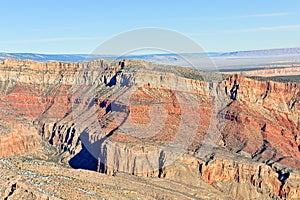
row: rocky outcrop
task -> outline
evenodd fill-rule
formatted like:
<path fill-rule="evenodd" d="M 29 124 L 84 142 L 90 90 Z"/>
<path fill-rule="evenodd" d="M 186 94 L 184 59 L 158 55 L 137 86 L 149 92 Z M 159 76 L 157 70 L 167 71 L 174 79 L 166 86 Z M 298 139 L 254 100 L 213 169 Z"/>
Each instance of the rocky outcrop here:
<path fill-rule="evenodd" d="M 31 128 L 27 128 L 23 127 L 22 128 L 18 127 L 13 127 L 13 128 L 12 132 L 6 134 L 0 135 L 0 144 L 1 142 L 0 149 L 0 157 L 3 157 L 14 154 L 20 154 L 26 152 L 33 152 L 40 148 L 40 140 L 41 140 L 36 129 L 32 127 Z"/>
<path fill-rule="evenodd" d="M 264 68 L 257 70 L 253 70 L 245 71 L 241 70 L 241 72 L 235 72 L 243 76 L 257 76 L 264 77 L 283 76 L 291 76 L 300 75 L 300 66 L 297 64 L 293 64 L 296 66 L 290 67 L 289 65 L 285 67 L 275 68 L 277 67 L 271 68 Z M 229 73 L 230 75 L 230 72 Z"/>
<path fill-rule="evenodd" d="M 271 167 L 267 165 L 259 163 L 250 163 L 240 158 L 236 158 L 231 160 L 217 158 L 205 163 L 200 163 L 199 170 L 201 177 L 206 181 L 222 191 L 222 192 L 230 194 L 235 199 L 275 199 L 297 199 L 300 195 L 300 178 L 299 174 L 281 169 L 280 170 L 275 167 Z"/>
<path fill-rule="evenodd" d="M 269 163 L 279 162 L 293 167 L 299 169 L 299 133 L 299 115 L 300 103 L 299 105 L 300 96 L 299 85 L 294 83 L 280 83 L 271 81 L 267 82 L 258 81 L 238 76 L 230 78 L 224 82 L 226 87 L 231 88 L 233 84 L 233 80 L 237 80 L 240 86 L 237 96 L 237 100 L 232 102 L 220 113 L 220 117 L 224 117 L 229 122 L 224 124 L 222 133 L 225 146 L 236 152 L 245 151 L 251 154 L 252 158 Z"/>

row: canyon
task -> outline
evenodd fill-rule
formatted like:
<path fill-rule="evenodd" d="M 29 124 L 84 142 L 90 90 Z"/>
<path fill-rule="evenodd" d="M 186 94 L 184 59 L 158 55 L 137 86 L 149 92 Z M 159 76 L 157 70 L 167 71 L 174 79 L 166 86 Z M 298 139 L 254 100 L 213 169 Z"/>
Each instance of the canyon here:
<path fill-rule="evenodd" d="M 260 72 L 245 72 L 230 74 L 203 72 L 194 69 L 163 65 L 134 60 L 125 61 L 125 67 L 120 62 L 102 59 L 78 63 L 48 62 L 39 62 L 27 60 L 8 60 L 0 61 L 0 183 L 0 195 L 8 199 L 80 199 L 84 198 L 97 199 L 125 199 L 132 198 L 155 199 L 300 199 L 300 84 L 296 82 L 277 82 L 273 80 L 257 80 L 248 76 L 265 75 Z M 299 71 L 298 67 L 285 70 L 289 75 Z M 265 73 L 275 75 L 282 72 L 277 69 Z"/>

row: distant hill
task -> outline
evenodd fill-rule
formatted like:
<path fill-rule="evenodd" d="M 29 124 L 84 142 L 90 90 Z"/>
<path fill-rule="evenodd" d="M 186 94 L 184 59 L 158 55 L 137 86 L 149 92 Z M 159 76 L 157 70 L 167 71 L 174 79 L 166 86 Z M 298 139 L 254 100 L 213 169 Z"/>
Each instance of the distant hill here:
<path fill-rule="evenodd" d="M 23 60 L 28 59 L 43 62 L 52 61 L 75 62 L 80 62 L 85 60 L 89 60 L 93 59 L 100 58 L 116 59 L 116 56 L 99 55 L 81 54 L 50 54 L 28 53 L 8 53 L 2 52 L 0 55 L 0 60 L 9 59 L 16 59 Z M 180 56 L 184 56 L 193 57 L 198 56 L 221 57 L 230 57 L 265 56 L 289 55 L 300 55 L 300 48 L 283 48 L 279 49 L 255 50 L 244 51 L 224 52 L 219 52 L 199 53 L 188 53 L 180 54 Z M 176 54 L 148 54 L 144 55 L 128 55 L 119 57 L 119 59 L 123 58 L 128 59 L 137 59 L 154 60 L 157 58 L 167 58 L 171 60 L 175 60 L 179 56 Z"/>
<path fill-rule="evenodd" d="M 85 54 L 45 54 L 27 53 L 0 53 L 0 59 L 3 60 L 8 59 L 27 60 L 27 59 L 42 62 L 53 61 L 72 62 L 79 62 L 84 61 L 87 57 L 89 55 Z"/>
<path fill-rule="evenodd" d="M 257 50 L 243 51 L 239 51 L 223 53 L 219 56 L 267 56 L 284 55 L 293 55 L 297 54 L 300 55 L 300 48 L 282 48 L 280 49 L 275 49 Z"/>
<path fill-rule="evenodd" d="M 295 62 L 300 62 L 300 48 L 282 48 L 280 49 L 254 50 L 248 51 L 222 52 L 197 53 L 169 54 L 155 54 L 133 55 L 125 55 L 120 57 L 112 55 L 102 55 L 80 54 L 47 54 L 25 53 L 0 53 L 0 60 L 10 59 L 23 60 L 32 60 L 42 62 L 54 61 L 67 62 L 80 62 L 98 59 L 99 58 L 114 60 L 128 59 L 129 60 L 141 60 L 160 64 L 173 65 L 196 68 L 208 71 L 217 71 L 225 69 L 239 70 L 242 68 L 259 68 L 262 66 L 274 65 L 274 63 L 282 62 L 286 63 Z"/>

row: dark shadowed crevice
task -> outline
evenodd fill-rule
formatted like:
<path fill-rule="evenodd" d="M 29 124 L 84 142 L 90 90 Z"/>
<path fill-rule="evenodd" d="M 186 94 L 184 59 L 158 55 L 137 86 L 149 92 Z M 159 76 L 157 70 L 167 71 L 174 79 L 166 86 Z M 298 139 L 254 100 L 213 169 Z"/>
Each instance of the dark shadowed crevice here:
<path fill-rule="evenodd" d="M 9 193 L 4 199 L 4 200 L 8 200 L 9 197 L 13 195 L 13 194 L 16 189 L 17 184 L 15 182 L 13 185 L 12 183 L 11 189 Z"/>
<path fill-rule="evenodd" d="M 54 123 L 52 130 L 51 138 L 50 138 L 49 142 L 52 146 L 53 144 L 53 140 L 55 136 L 56 132 L 56 129 L 57 123 Z"/>
<path fill-rule="evenodd" d="M 290 172 L 283 169 L 279 170 L 281 169 L 277 170 L 276 171 L 277 175 L 278 173 L 278 179 L 281 183 L 279 190 L 279 194 L 280 198 L 281 198 L 285 199 L 286 197 L 286 193 L 287 192 L 283 191 L 283 188 L 290 175 Z"/>
<path fill-rule="evenodd" d="M 159 171 L 158 178 L 160 178 L 164 177 L 163 174 L 163 169 L 165 162 L 165 155 L 164 151 L 161 151 L 160 154 L 158 162 L 159 162 Z"/>
<path fill-rule="evenodd" d="M 95 171 L 97 170 L 98 160 L 91 155 L 87 149 L 86 149 L 84 145 L 82 145 L 82 150 L 72 158 L 70 159 L 69 164 L 72 168 L 79 169 L 83 169 Z"/>
<path fill-rule="evenodd" d="M 234 80 L 234 84 L 230 91 L 230 99 L 235 100 L 236 100 L 237 94 L 239 87 L 239 83 L 238 85 L 236 80 Z"/>

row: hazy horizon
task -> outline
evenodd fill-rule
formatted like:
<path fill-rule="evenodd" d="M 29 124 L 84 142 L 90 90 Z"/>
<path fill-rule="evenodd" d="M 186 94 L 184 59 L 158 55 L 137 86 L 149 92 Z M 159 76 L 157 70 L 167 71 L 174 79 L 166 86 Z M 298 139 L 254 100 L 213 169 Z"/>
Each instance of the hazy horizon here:
<path fill-rule="evenodd" d="M 99 54 L 81 53 L 59 53 L 49 52 L 51 53 L 43 52 L 8 52 L 0 51 L 0 53 L 13 54 L 33 54 L 52 55 L 97 55 L 102 56 L 100 55 L 109 56 L 115 56 L 112 54 Z M 285 48 L 285 47 L 280 48 L 254 49 L 237 50 L 227 51 L 213 51 L 205 52 L 202 54 L 211 53 L 225 53 L 238 52 L 242 52 L 259 51 L 263 51 L 287 49 L 300 49 L 300 45 L 299 47 L 289 47 Z M 154 55 L 161 54 L 159 55 L 170 54 L 177 54 L 175 53 L 157 52 L 153 51 L 155 52 L 143 53 L 143 52 L 135 54 L 128 54 L 131 55 L 135 56 L 148 55 Z M 186 52 L 184 53 L 179 53 L 182 54 L 192 54 L 196 52 Z"/>

